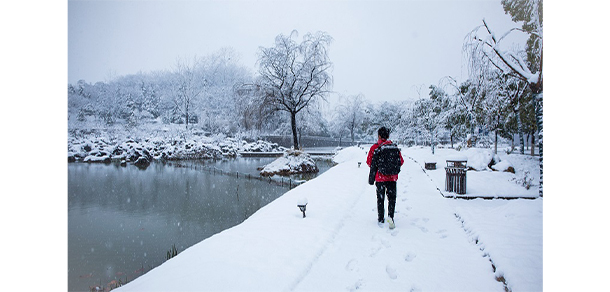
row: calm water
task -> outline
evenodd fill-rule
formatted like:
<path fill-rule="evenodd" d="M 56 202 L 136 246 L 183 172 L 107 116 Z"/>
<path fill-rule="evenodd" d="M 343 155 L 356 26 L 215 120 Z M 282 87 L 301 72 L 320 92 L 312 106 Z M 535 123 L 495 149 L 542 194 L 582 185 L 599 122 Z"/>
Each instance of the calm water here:
<path fill-rule="evenodd" d="M 179 252 L 206 238 L 242 222 L 259 209 L 285 193 L 289 188 L 257 180 L 238 179 L 232 176 L 216 175 L 206 171 L 155 163 L 143 171 L 132 165 L 124 167 L 117 165 L 70 163 L 68 167 L 68 287 L 70 291 L 88 291 L 93 286 L 107 286 L 113 281 L 129 281 L 164 262 L 168 251 L 175 245 Z M 257 175 L 256 168 L 270 162 L 276 158 L 237 158 L 227 160 L 204 162 L 181 162 L 181 164 L 192 164 Z M 317 161 L 321 173 L 331 167 L 323 161 Z"/>

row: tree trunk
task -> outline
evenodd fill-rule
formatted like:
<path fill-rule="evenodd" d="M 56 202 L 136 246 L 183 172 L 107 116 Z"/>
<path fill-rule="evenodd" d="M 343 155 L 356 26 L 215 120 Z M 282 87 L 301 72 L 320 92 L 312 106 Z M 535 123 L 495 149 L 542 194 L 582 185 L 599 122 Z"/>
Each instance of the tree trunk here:
<path fill-rule="evenodd" d="M 498 138 L 499 125 L 500 121 L 500 117 L 498 114 L 497 118 L 497 122 L 495 131 L 494 148 L 494 154 L 498 155 L 497 154 Z"/>
<path fill-rule="evenodd" d="M 494 154 L 497 154 L 498 142 L 498 130 L 497 128 L 495 132 L 494 147 Z"/>
<path fill-rule="evenodd" d="M 291 126 L 293 137 L 293 146 L 295 150 L 299 149 L 298 137 L 297 135 L 296 116 L 296 112 L 290 112 L 291 118 Z"/>
<path fill-rule="evenodd" d="M 536 132 L 532 131 L 532 133 L 527 134 L 531 139 L 526 142 L 529 144 L 530 151 L 530 155 L 533 156 L 535 155 L 534 150 L 536 146 L 535 142 L 536 138 L 535 139 Z"/>
<path fill-rule="evenodd" d="M 524 146 L 523 127 L 521 119 L 519 107 L 518 107 L 516 111 L 517 120 L 517 124 L 518 128 L 520 148 L 519 150 L 520 154 L 524 154 Z"/>
<path fill-rule="evenodd" d="M 186 124 L 186 128 L 188 131 L 189 116 L 188 111 L 187 110 L 185 117 L 186 117 L 185 126 Z"/>
<path fill-rule="evenodd" d="M 297 127 L 298 135 L 298 141 L 299 147 L 302 147 L 302 129 L 301 129 Z"/>
<path fill-rule="evenodd" d="M 185 115 L 186 119 L 185 123 L 186 127 L 186 130 L 188 130 L 189 116 L 189 104 L 190 103 L 186 102 L 185 107 Z"/>
<path fill-rule="evenodd" d="M 431 131 L 431 143 L 430 143 L 431 145 L 432 155 L 434 155 L 435 149 L 434 150 L 435 146 L 434 148 L 435 144 L 435 138 L 433 133 Z"/>
<path fill-rule="evenodd" d="M 450 136 L 451 148 L 452 150 L 454 148 L 453 141 L 453 136 L 455 135 L 451 134 Z"/>
<path fill-rule="evenodd" d="M 538 139 L 539 157 L 540 155 L 539 161 L 540 173 L 539 196 L 543 198 L 543 93 L 541 87 L 539 92 L 534 94 L 533 102 L 535 102 L 535 109 L 536 109 L 535 113 L 536 121 L 538 129 Z"/>

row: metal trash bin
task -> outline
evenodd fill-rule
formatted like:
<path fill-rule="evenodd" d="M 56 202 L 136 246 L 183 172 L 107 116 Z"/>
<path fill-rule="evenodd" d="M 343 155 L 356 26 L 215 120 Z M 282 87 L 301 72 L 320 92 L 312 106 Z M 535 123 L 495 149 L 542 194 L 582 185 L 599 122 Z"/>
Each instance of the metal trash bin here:
<path fill-rule="evenodd" d="M 447 167 L 445 167 L 446 172 L 445 191 L 452 192 L 459 194 L 465 194 L 466 192 L 467 181 L 466 176 L 466 160 L 447 160 Z"/>

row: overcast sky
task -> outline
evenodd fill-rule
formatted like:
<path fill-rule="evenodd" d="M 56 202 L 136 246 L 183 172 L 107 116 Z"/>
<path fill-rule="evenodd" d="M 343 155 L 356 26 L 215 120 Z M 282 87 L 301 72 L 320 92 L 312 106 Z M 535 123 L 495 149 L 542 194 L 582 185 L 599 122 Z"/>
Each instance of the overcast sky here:
<path fill-rule="evenodd" d="M 330 47 L 330 57 L 333 64 L 334 91 L 346 95 L 364 94 L 367 99 L 374 101 L 391 101 L 418 97 L 416 87 L 423 85 L 422 95 L 427 95 L 427 87 L 448 75 L 462 81 L 468 77 L 462 52 L 463 38 L 485 18 L 498 35 L 517 25 L 504 12 L 499 0 L 410 1 L 316 1 L 312 0 L 254 1 L 207 1 L 97 1 L 69 0 L 68 5 L 68 83 L 74 83 L 81 79 L 91 83 L 107 81 L 116 76 L 174 68 L 178 58 L 202 57 L 226 47 L 233 48 L 239 56 L 240 63 L 255 72 L 259 47 L 272 47 L 277 34 L 288 34 L 295 29 L 299 32 L 298 42 L 308 32 L 325 31 L 335 39 Z"/>

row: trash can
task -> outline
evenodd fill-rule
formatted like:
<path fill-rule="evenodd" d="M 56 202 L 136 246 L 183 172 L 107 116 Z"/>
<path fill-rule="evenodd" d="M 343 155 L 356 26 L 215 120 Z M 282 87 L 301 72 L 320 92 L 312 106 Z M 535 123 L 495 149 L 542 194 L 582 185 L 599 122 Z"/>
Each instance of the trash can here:
<path fill-rule="evenodd" d="M 447 167 L 445 167 L 446 173 L 445 190 L 449 192 L 453 192 L 459 194 L 465 194 L 466 192 L 466 160 L 447 160 Z"/>

